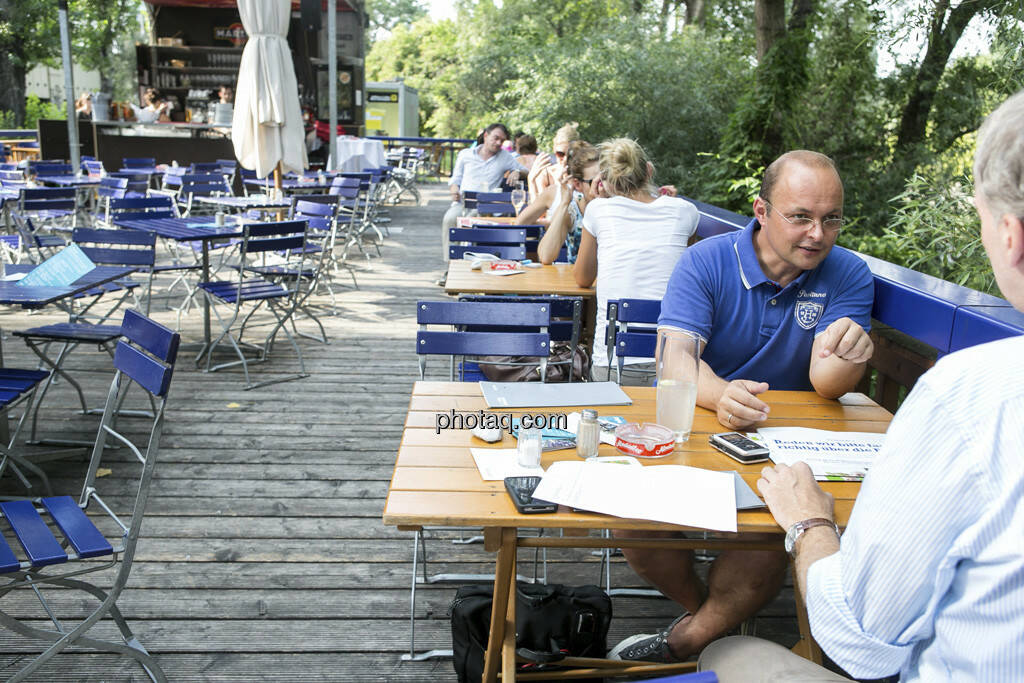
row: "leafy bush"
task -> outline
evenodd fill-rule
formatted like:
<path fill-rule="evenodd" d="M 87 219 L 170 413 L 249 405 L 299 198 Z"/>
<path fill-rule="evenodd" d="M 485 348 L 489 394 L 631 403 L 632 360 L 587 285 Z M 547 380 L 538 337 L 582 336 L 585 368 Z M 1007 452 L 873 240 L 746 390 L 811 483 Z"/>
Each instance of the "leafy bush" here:
<path fill-rule="evenodd" d="M 843 231 L 843 241 L 847 246 L 903 266 L 970 288 L 998 295 L 992 270 L 980 239 L 980 222 L 972 203 L 973 187 L 968 176 L 951 177 L 925 171 L 926 174 L 916 173 L 907 182 L 903 192 L 892 199 L 893 209 L 889 223 L 881 236 L 857 236 L 851 231 Z"/>

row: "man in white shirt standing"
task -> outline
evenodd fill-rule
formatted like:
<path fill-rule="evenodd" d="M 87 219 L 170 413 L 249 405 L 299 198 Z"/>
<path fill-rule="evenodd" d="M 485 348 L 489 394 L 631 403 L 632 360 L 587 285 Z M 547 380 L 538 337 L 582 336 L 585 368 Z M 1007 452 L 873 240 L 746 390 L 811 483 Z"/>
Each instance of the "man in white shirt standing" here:
<path fill-rule="evenodd" d="M 833 520 L 833 497 L 823 492 L 804 463 L 764 468 L 758 486 L 778 524 L 787 531 L 786 548 L 794 555 L 795 579 L 806 602 L 812 635 L 835 663 L 857 678 L 878 678 L 898 673 L 902 681 L 1024 681 L 1024 386 L 1024 335 L 967 348 L 945 357 L 920 378 L 890 426 L 884 446 L 866 478 L 841 540 Z M 981 219 L 981 238 L 1001 291 L 1016 309 L 1024 312 L 1024 94 L 1021 90 L 992 114 L 980 129 L 975 164 L 975 204 Z M 847 680 L 800 658 L 775 643 L 734 636 L 714 642 L 701 653 L 700 668 L 715 671 L 721 682 Z"/>
<path fill-rule="evenodd" d="M 449 187 L 452 203 L 444 217 L 442 227 L 443 260 L 448 260 L 448 231 L 455 226 L 457 217 L 464 215 L 463 196 L 464 191 L 496 191 L 500 186 L 504 174 L 510 171 L 509 182 L 514 185 L 519 179 L 519 174 L 527 171 L 512 154 L 502 149 L 502 144 L 510 137 L 507 129 L 502 123 L 492 123 L 484 129 L 482 144 L 462 150 L 457 156 Z"/>

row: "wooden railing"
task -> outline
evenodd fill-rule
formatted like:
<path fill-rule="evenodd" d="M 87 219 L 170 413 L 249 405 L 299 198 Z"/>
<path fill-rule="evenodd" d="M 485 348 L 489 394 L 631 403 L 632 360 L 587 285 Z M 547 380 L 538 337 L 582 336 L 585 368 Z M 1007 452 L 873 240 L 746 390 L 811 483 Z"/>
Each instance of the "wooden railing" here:
<path fill-rule="evenodd" d="M 1009 336 L 1024 334 L 1024 314 L 1017 311 L 1004 299 L 970 289 L 863 254 L 855 252 L 865 261 L 873 274 L 875 283 L 872 338 L 875 344 L 874 356 L 869 363 L 870 370 L 858 388 L 889 410 L 894 411 L 917 380 L 941 356 L 963 348 Z M 750 218 L 691 199 L 700 213 L 697 235 L 702 238 L 741 229 L 749 223 Z"/>

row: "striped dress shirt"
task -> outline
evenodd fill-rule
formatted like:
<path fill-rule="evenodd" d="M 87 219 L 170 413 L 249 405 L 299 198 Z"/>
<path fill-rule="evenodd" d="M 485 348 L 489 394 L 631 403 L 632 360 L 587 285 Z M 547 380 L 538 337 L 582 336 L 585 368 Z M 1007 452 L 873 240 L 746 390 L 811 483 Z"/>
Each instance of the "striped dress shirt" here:
<path fill-rule="evenodd" d="M 813 636 L 833 660 L 856 678 L 877 678 L 900 672 L 901 681 L 1024 681 L 1024 337 L 1014 337 L 966 349 L 946 357 L 920 379 L 889 427 L 886 441 L 863 484 L 838 552 L 813 564 L 808 572 L 807 607 Z"/>

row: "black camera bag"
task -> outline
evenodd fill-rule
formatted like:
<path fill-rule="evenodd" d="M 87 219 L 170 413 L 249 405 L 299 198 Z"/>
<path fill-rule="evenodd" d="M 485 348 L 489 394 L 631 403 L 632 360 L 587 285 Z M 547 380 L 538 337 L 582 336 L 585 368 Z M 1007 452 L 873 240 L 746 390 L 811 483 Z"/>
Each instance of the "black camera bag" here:
<path fill-rule="evenodd" d="M 603 590 L 594 585 L 571 587 L 555 584 L 533 584 L 517 582 L 516 599 L 516 653 L 530 662 L 519 666 L 519 671 L 533 671 L 552 668 L 565 656 L 604 658 L 607 650 L 607 636 L 612 615 L 611 600 Z M 482 678 L 485 652 L 489 634 L 493 588 L 489 585 L 460 586 L 451 605 L 453 660 L 459 683 L 477 683 Z M 585 679 L 594 682 L 604 679 Z"/>

